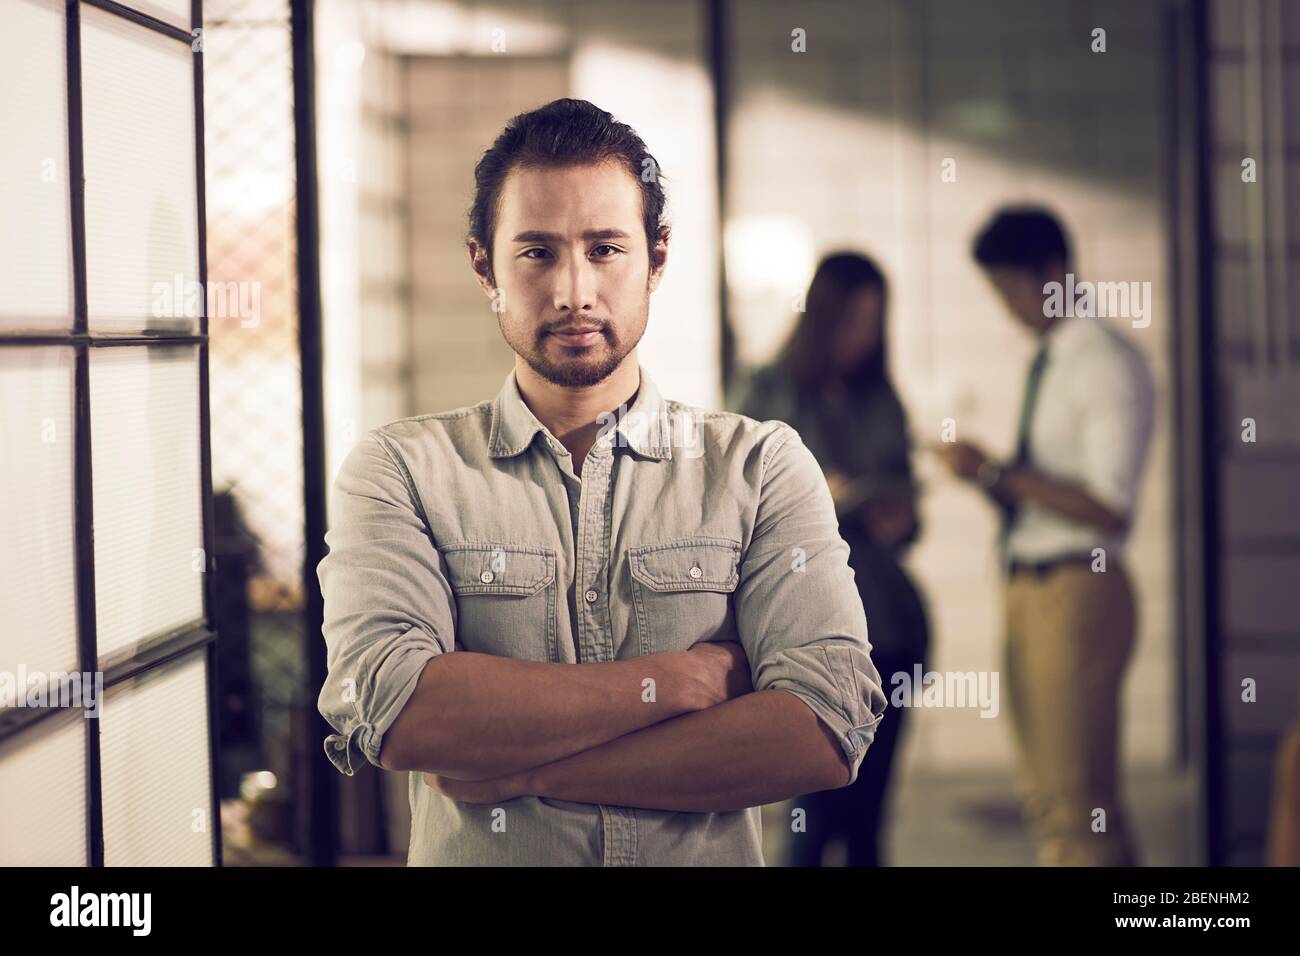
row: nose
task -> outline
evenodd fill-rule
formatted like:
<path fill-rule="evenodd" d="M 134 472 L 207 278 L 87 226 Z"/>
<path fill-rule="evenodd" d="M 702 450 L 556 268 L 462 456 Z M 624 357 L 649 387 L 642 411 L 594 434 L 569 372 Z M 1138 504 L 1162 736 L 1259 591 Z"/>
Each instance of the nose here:
<path fill-rule="evenodd" d="M 594 308 L 596 295 L 595 284 L 595 269 L 583 254 L 568 257 L 568 263 L 554 270 L 555 281 L 553 305 L 557 312 L 565 312 L 580 313 Z"/>

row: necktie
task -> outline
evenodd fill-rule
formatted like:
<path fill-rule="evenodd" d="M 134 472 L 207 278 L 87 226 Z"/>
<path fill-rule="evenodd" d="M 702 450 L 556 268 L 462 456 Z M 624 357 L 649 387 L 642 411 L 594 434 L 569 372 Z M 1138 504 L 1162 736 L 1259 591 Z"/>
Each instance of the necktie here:
<path fill-rule="evenodd" d="M 1028 460 L 1028 444 L 1033 415 L 1043 371 L 1046 365 L 1047 355 L 1046 344 L 1041 344 L 1036 353 L 1029 369 L 1019 420 L 1015 455 L 1012 461 L 1012 466 L 1022 464 Z"/>
<path fill-rule="evenodd" d="M 1040 384 L 1043 372 L 1047 362 L 1047 352 L 1046 343 L 1041 343 L 1031 363 L 1028 374 L 1019 419 L 1015 453 L 1007 468 L 1014 468 L 1029 461 L 1029 437 Z M 1016 504 L 1002 505 L 1002 518 L 1000 539 L 1001 549 L 1005 557 L 1007 539 L 1016 514 Z"/>

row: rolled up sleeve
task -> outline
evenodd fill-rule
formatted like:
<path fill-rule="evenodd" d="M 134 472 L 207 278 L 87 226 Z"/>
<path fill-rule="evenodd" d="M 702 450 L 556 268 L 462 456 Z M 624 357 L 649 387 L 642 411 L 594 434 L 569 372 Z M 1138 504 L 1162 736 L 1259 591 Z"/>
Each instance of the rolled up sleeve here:
<path fill-rule="evenodd" d="M 325 753 L 342 774 L 352 775 L 363 758 L 378 767 L 383 736 L 409 699 L 427 662 L 455 646 L 455 601 L 442 560 L 429 531 L 422 504 L 399 454 L 379 432 L 371 432 L 349 453 L 335 481 L 330 506 L 331 520 L 326 539 L 329 551 L 317 568 L 324 601 L 323 635 L 327 645 L 328 675 L 318 697 L 318 710 L 337 732 L 325 739 Z"/>
<path fill-rule="evenodd" d="M 740 637 L 751 663 L 754 690 L 782 689 L 801 699 L 834 734 L 849 761 L 851 785 L 888 705 L 879 674 L 871 660 L 866 616 L 849 561 L 849 546 L 839 534 L 834 505 L 820 466 L 794 430 L 784 423 L 765 454 L 754 532 L 743 559 L 735 603 Z"/>

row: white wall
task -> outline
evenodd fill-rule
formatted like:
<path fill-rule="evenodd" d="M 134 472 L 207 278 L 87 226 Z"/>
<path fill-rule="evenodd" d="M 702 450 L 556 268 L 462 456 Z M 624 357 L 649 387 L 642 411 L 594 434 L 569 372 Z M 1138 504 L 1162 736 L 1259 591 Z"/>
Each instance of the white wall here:
<path fill-rule="evenodd" d="M 729 130 L 728 275 L 732 282 L 730 309 L 745 363 L 768 359 L 795 321 L 790 300 L 805 288 L 819 256 L 846 246 L 877 257 L 892 283 L 891 363 L 918 442 L 938 440 L 941 420 L 955 418 L 959 435 L 1002 455 L 1010 452 L 1031 343 L 1004 313 L 970 257 L 971 239 L 995 206 L 1012 201 L 1041 201 L 1056 209 L 1073 234 L 1082 278 L 1152 281 L 1155 303 L 1149 329 L 1121 328 L 1149 357 L 1162 399 L 1169 394 L 1171 335 L 1163 210 L 1160 36 L 1153 5 L 911 2 L 822 3 L 798 7 L 757 0 L 732 19 L 736 38 L 734 111 Z M 930 667 L 941 670 L 998 670 L 1001 635 L 1000 586 L 995 561 L 995 516 L 978 495 L 919 458 L 925 531 L 909 562 L 930 600 L 934 637 Z M 1139 647 L 1125 687 L 1125 747 L 1131 760 L 1167 762 L 1174 750 L 1173 513 L 1169 404 L 1163 400 L 1128 559 L 1142 603 Z M 1005 704 L 998 719 L 980 718 L 976 710 L 918 710 L 903 754 L 912 769 L 1011 766 L 1010 719 Z M 1094 25 L 1108 28 L 1108 53 L 1088 51 Z M 807 53 L 791 52 L 791 30 L 806 30 Z M 956 159 L 957 181 L 941 182 L 941 162 Z"/>
<path fill-rule="evenodd" d="M 405 58 L 410 145 L 409 156 L 412 392 L 407 414 L 446 410 L 494 396 L 514 358 L 501 338 L 495 317 L 471 274 L 463 242 L 476 162 L 512 116 L 565 95 L 591 100 L 637 130 L 665 172 L 673 231 L 667 275 L 651 300 L 650 322 L 638 354 L 667 396 L 716 408 L 719 402 L 717 272 L 717 203 L 710 86 L 702 60 L 699 9 L 691 0 L 645 5 L 611 5 L 593 0 L 546 0 L 527 4 L 412 2 L 386 6 L 385 45 Z"/>
<path fill-rule="evenodd" d="M 1003 313 L 968 255 L 972 235 L 996 205 L 1015 200 L 1043 200 L 1059 210 L 1077 242 L 1077 273 L 1096 279 L 1153 281 L 1156 305 L 1150 328 L 1124 330 L 1149 356 L 1161 396 L 1168 395 L 1170 331 L 1162 172 L 1163 36 L 1154 5 L 1010 0 L 984 5 L 893 0 L 789 5 L 771 0 L 732 6 L 732 113 L 729 126 L 729 205 L 725 222 L 731 313 L 743 362 L 762 361 L 777 346 L 793 321 L 792 298 L 805 289 L 818 256 L 847 245 L 878 257 L 893 283 L 892 361 L 917 439 L 934 438 L 943 417 L 956 418 L 960 434 L 1000 454 L 1009 451 L 1030 344 Z M 411 280 L 409 414 L 447 409 L 493 396 L 513 359 L 468 268 L 462 241 L 474 162 L 511 115 L 564 94 L 590 98 L 638 129 L 667 172 L 674 237 L 668 276 L 654 298 L 641 357 L 672 398 L 717 405 L 716 213 L 711 104 L 698 3 L 613 6 L 586 0 L 471 4 L 413 0 L 383 5 L 382 46 L 405 60 L 410 132 Z M 932 666 L 945 670 L 997 670 L 1001 627 L 992 514 L 978 497 L 921 461 L 926 532 L 910 561 L 931 600 L 935 638 Z M 1162 405 L 1129 559 L 1141 600 L 1142 634 L 1126 688 L 1126 749 L 1134 760 L 1165 762 L 1173 753 L 1175 724 L 1170 406 Z M 361 321 L 356 261 L 324 252 L 331 463 L 347 450 L 334 437 L 349 417 L 360 423 L 364 406 L 363 337 L 395 334 L 390 325 Z M 905 754 L 923 768 L 1011 764 L 1006 710 L 996 721 L 969 711 L 920 711 Z M 323 193 L 342 158 L 358 154 L 360 98 L 345 81 L 346 49 L 336 74 L 320 81 L 340 91 L 342 109 L 321 117 L 322 213 L 325 234 L 355 231 L 355 213 L 333 207 Z M 1090 30 L 1104 24 L 1110 52 L 1089 53 Z M 791 53 L 790 32 L 807 30 L 808 53 Z M 957 160 L 957 182 L 940 182 L 940 162 Z"/>

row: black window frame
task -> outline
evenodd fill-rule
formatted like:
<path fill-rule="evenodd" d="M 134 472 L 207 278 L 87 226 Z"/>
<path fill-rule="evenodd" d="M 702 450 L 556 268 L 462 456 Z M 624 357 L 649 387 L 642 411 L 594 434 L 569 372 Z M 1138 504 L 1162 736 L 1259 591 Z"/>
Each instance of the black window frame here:
<path fill-rule="evenodd" d="M 214 545 L 210 438 L 208 320 L 205 294 L 199 311 L 197 332 L 154 330 L 124 333 L 90 329 L 88 314 L 81 58 L 81 12 L 83 5 L 107 12 L 190 47 L 192 57 L 195 131 L 198 275 L 201 290 L 207 290 L 205 179 L 203 101 L 202 0 L 190 0 L 190 31 L 113 0 L 65 0 L 65 34 L 70 232 L 73 312 L 70 331 L 29 332 L 0 330 L 0 347 L 71 347 L 74 356 L 73 401 L 74 541 L 76 574 L 78 671 L 93 673 L 102 670 L 104 691 L 176 662 L 192 660 L 199 652 L 206 658 L 207 726 L 211 816 L 209 821 L 213 866 L 223 865 L 218 775 L 218 695 L 216 634 L 212 628 Z M 163 634 L 144 636 L 137 646 L 99 661 L 96 616 L 90 374 L 90 350 L 111 347 L 183 348 L 197 355 L 203 567 L 201 619 Z M 85 720 L 87 865 L 104 867 L 102 784 L 98 719 Z M 42 721 L 67 712 L 67 708 L 47 707 L 0 711 L 0 742 L 8 741 Z"/>

